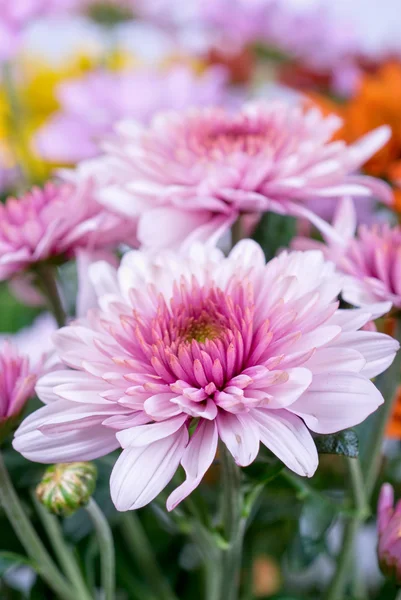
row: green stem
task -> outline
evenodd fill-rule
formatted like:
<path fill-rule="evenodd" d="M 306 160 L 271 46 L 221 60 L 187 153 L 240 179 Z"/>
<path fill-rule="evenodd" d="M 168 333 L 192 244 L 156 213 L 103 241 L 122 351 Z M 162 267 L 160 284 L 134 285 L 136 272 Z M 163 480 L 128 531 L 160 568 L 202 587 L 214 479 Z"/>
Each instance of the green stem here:
<path fill-rule="evenodd" d="M 232 247 L 242 239 L 243 239 L 243 230 L 242 215 L 239 215 L 237 219 L 233 224 L 231 228 L 231 243 Z"/>
<path fill-rule="evenodd" d="M 54 592 L 60 600 L 77 600 L 76 592 L 62 575 L 54 563 L 41 541 L 24 511 L 10 478 L 1 453 L 0 454 L 0 502 L 21 544 L 34 564 L 37 571 L 47 584 Z"/>
<path fill-rule="evenodd" d="M 236 465 L 231 455 L 222 443 L 220 447 L 222 482 L 222 515 L 225 534 L 228 545 L 223 554 L 222 583 L 220 594 L 220 600 L 237 600 L 239 595 L 243 540 L 247 521 L 246 517 L 243 513 L 243 495 L 241 489 L 241 475 L 239 467 Z"/>
<path fill-rule="evenodd" d="M 401 600 L 401 590 L 399 590 L 395 599 L 396 600 Z"/>
<path fill-rule="evenodd" d="M 133 511 L 122 514 L 121 525 L 121 533 L 135 561 L 138 565 L 146 578 L 148 584 L 159 600 L 177 600 L 177 599 L 160 569 L 156 559 L 154 555 L 152 547 L 143 528 L 138 515 Z"/>
<path fill-rule="evenodd" d="M 97 535 L 101 562 L 101 566 L 102 586 L 104 594 L 104 600 L 115 600 L 115 556 L 113 536 L 108 522 L 103 513 L 93 498 L 91 498 L 85 508 L 89 515 L 93 523 Z"/>
<path fill-rule="evenodd" d="M 220 600 L 220 592 L 223 585 L 222 562 L 222 553 L 211 533 L 200 523 L 194 520 L 193 527 L 192 537 L 198 548 L 201 554 L 204 565 L 206 586 L 205 587 L 205 598 L 208 600 Z"/>
<path fill-rule="evenodd" d="M 60 564 L 76 591 L 80 600 L 92 600 L 92 596 L 87 588 L 80 569 L 76 561 L 72 552 L 65 542 L 60 525 L 56 517 L 51 514 L 37 499 L 33 492 L 32 497 L 36 509 L 53 547 Z"/>
<path fill-rule="evenodd" d="M 326 600 L 343 600 L 344 596 L 344 591 L 350 576 L 350 566 L 354 548 L 355 538 L 360 525 L 369 515 L 369 507 L 364 485 L 359 459 L 348 458 L 347 461 L 350 477 L 353 503 L 356 510 L 354 516 L 346 523 L 342 542 L 342 546 L 337 561 L 336 569 L 326 596 Z"/>
<path fill-rule="evenodd" d="M 35 269 L 39 286 L 47 299 L 49 307 L 55 318 L 59 327 L 63 327 L 66 323 L 66 316 L 58 289 L 56 277 L 54 271 L 54 267 L 47 264 L 41 263 L 36 265 Z"/>

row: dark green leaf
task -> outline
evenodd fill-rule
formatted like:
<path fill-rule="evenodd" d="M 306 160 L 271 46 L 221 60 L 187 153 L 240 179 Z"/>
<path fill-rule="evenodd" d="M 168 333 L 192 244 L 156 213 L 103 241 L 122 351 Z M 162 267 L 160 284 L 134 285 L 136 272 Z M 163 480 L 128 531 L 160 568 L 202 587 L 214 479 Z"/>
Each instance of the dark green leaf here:
<path fill-rule="evenodd" d="M 318 556 L 325 552 L 326 547 L 325 542 L 326 534 L 336 515 L 334 508 L 323 499 L 318 496 L 311 496 L 304 503 L 298 526 L 298 531 L 288 551 L 287 556 L 290 566 L 293 570 L 300 571 L 310 566 Z"/>
<path fill-rule="evenodd" d="M 0 315 L 0 333 L 14 333 L 20 329 L 29 326 L 35 318 L 40 312 L 39 308 L 28 307 L 18 301 L 11 293 L 6 283 L 0 283 L 0 304 L 1 308 Z"/>
<path fill-rule="evenodd" d="M 296 219 L 289 217 L 269 212 L 264 214 L 255 230 L 253 237 L 261 246 L 268 261 L 275 256 L 278 250 L 289 245 L 296 232 Z"/>
<path fill-rule="evenodd" d="M 358 436 L 354 430 L 346 430 L 336 434 L 319 436 L 315 437 L 315 441 L 319 454 L 333 454 L 342 455 L 351 458 L 357 458 L 359 454 L 359 449 Z"/>

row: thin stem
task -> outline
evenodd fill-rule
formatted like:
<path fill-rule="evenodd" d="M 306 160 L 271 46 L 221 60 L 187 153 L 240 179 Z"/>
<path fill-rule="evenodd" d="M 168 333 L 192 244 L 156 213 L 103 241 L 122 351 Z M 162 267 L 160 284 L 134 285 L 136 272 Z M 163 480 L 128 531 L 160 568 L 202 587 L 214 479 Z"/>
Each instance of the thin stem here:
<path fill-rule="evenodd" d="M 122 514 L 121 527 L 121 533 L 135 561 L 143 572 L 148 584 L 158 599 L 159 600 L 178 600 L 171 589 L 160 568 L 154 555 L 152 547 L 143 528 L 138 515 L 133 511 Z"/>
<path fill-rule="evenodd" d="M 243 502 L 243 495 L 241 489 L 241 474 L 231 455 L 222 443 L 220 448 L 222 479 L 222 515 L 225 534 L 228 544 L 227 548 L 223 554 L 222 586 L 220 592 L 220 600 L 237 600 L 239 595 L 241 562 L 243 541 L 246 525 L 246 517 L 242 514 Z"/>
<path fill-rule="evenodd" d="M 77 593 L 80 600 L 92 600 L 92 596 L 87 588 L 80 569 L 71 550 L 67 545 L 64 539 L 60 525 L 56 517 L 51 514 L 37 499 L 33 492 L 32 497 L 36 509 L 49 538 L 59 562 Z"/>
<path fill-rule="evenodd" d="M 401 600 L 401 590 L 399 590 L 395 599 L 396 600 Z"/>
<path fill-rule="evenodd" d="M 242 215 L 239 215 L 237 219 L 234 223 L 231 228 L 231 241 L 232 247 L 237 243 L 243 238 L 243 228 Z"/>
<path fill-rule="evenodd" d="M 55 318 L 59 327 L 63 327 L 66 322 L 66 316 L 58 289 L 56 277 L 54 273 L 54 268 L 50 265 L 42 263 L 36 265 L 35 269 L 39 286 L 46 297 L 49 307 Z"/>
<path fill-rule="evenodd" d="M 352 497 L 354 506 L 356 510 L 354 516 L 349 519 L 345 526 L 341 550 L 337 562 L 336 569 L 327 594 L 327 600 L 343 600 L 344 596 L 344 590 L 350 577 L 350 567 L 356 534 L 357 534 L 360 525 L 369 515 L 369 507 L 364 485 L 359 459 L 352 458 L 348 458 L 347 463 L 350 476 Z"/>
<path fill-rule="evenodd" d="M 60 600 L 77 600 L 76 592 L 62 575 L 54 563 L 26 515 L 11 481 L 1 453 L 0 454 L 0 502 L 21 544 L 34 564 L 37 571 L 47 584 L 55 593 Z"/>
<path fill-rule="evenodd" d="M 93 498 L 91 498 L 85 508 L 87 511 L 93 523 L 97 535 L 100 554 L 101 564 L 102 587 L 104 594 L 104 600 L 115 600 L 115 559 L 114 542 L 111 530 L 108 522 L 103 513 Z"/>
<path fill-rule="evenodd" d="M 221 589 L 223 585 L 222 560 L 222 552 L 218 547 L 211 533 L 201 523 L 194 521 L 192 536 L 202 556 L 205 570 L 205 578 L 206 582 L 205 591 L 205 598 L 208 600 L 219 600 Z"/>

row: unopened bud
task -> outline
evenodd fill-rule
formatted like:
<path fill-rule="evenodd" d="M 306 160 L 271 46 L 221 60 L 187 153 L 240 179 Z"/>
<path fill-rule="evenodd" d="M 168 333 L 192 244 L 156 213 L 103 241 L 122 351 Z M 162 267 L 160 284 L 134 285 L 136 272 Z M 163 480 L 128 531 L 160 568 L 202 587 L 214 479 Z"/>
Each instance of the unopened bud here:
<path fill-rule="evenodd" d="M 50 512 L 62 516 L 69 516 L 88 503 L 94 491 L 96 485 L 97 469 L 93 463 L 85 462 L 79 462 L 75 463 L 62 463 L 50 466 L 46 470 L 41 482 L 36 489 L 37 496 L 41 503 L 45 505 Z"/>

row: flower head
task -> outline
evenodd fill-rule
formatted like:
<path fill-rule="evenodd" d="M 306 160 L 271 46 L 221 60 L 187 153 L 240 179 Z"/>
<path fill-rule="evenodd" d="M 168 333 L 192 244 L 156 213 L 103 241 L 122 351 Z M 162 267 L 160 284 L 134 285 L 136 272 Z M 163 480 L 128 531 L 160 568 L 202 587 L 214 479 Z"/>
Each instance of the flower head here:
<path fill-rule="evenodd" d="M 132 223 L 128 223 L 119 216 L 111 213 L 98 204 L 93 196 L 91 182 L 87 181 L 76 187 L 68 184 L 58 185 L 49 182 L 43 189 L 34 188 L 20 199 L 9 198 L 4 205 L 0 205 L 0 280 L 4 280 L 38 262 L 57 257 L 74 254 L 76 249 L 86 247 L 93 249 L 116 245 L 128 239 L 135 241 L 134 228 Z"/>
<path fill-rule="evenodd" d="M 226 77 L 224 70 L 217 67 L 209 69 L 198 77 L 186 66 L 180 65 L 165 71 L 153 69 L 141 69 L 119 73 L 107 71 L 95 71 L 82 78 L 63 82 L 58 89 L 58 96 L 62 107 L 39 130 L 36 135 L 36 146 L 41 156 L 48 160 L 71 163 L 99 154 L 98 141 L 101 137 L 111 133 L 115 122 L 125 118 L 132 118 L 146 124 L 157 110 L 172 108 L 178 110 L 194 105 L 219 104 L 224 100 Z M 141 94 L 135 93 L 140 88 Z"/>
<path fill-rule="evenodd" d="M 401 305 L 401 226 L 392 227 L 386 223 L 376 223 L 370 226 L 360 224 L 355 237 L 356 219 L 354 206 L 351 199 L 347 198 L 340 201 L 333 222 L 334 230 L 334 236 L 329 233 L 325 235 L 326 245 L 307 238 L 296 238 L 291 245 L 296 249 L 303 249 L 318 248 L 323 251 L 326 257 L 336 263 L 338 269 L 347 275 L 342 294 L 344 300 L 356 306 L 364 306 L 368 305 L 374 317 L 389 311 L 392 305 L 399 309 Z"/>
<path fill-rule="evenodd" d="M 387 483 L 382 486 L 379 499 L 378 508 L 378 534 L 379 538 L 378 551 L 379 563 L 382 570 L 385 575 L 393 577 L 399 585 L 401 582 L 401 537 L 400 533 L 401 527 L 401 503 L 399 500 L 394 509 L 394 491 L 391 485 Z"/>
<path fill-rule="evenodd" d="M 5 341 L 0 351 L 0 440 L 5 435 L 15 422 L 22 411 L 28 399 L 34 395 L 34 388 L 37 380 L 38 372 L 38 367 L 33 368 L 27 355 L 19 353 L 10 342 Z"/>
<path fill-rule="evenodd" d="M 353 146 L 347 147 L 342 143 L 330 143 L 330 138 L 340 123 L 336 117 L 323 118 L 317 110 L 304 111 L 299 107 L 278 103 L 250 103 L 237 112 L 216 108 L 194 109 L 179 113 L 159 113 L 146 129 L 128 121 L 119 125 L 116 137 L 106 144 L 106 155 L 79 167 L 82 174 L 90 173 L 101 180 L 98 197 L 101 202 L 139 221 L 138 236 L 145 246 L 169 247 L 198 239 L 205 240 L 229 226 L 241 213 L 258 213 L 269 210 L 307 217 L 325 230 L 327 224 L 301 205 L 306 199 L 317 198 L 322 201 L 348 193 L 357 196 L 375 195 L 389 201 L 389 190 L 385 183 L 351 174 L 387 139 L 388 131 L 385 127 L 373 132 Z"/>
<path fill-rule="evenodd" d="M 386 335 L 358 330 L 372 317 L 367 310 L 338 310 L 337 296 L 341 288 L 341 279 L 320 252 L 283 254 L 266 265 L 262 251 L 253 241 L 243 241 L 225 258 L 219 250 L 194 244 L 187 254 L 165 253 L 157 255 L 133 251 L 124 256 L 118 271 L 105 263 L 94 264 L 90 273 L 99 297 L 99 308 L 88 312 L 88 316 L 55 333 L 54 341 L 60 358 L 70 369 L 56 371 L 39 380 L 36 392 L 46 405 L 26 419 L 15 434 L 14 447 L 30 460 L 45 462 L 91 460 L 119 447 L 124 448 L 111 476 L 111 495 L 118 510 L 136 509 L 150 502 L 170 481 L 180 463 L 184 467 L 188 479 L 168 497 L 170 511 L 197 486 L 214 459 L 219 437 L 241 467 L 248 465 L 257 457 L 260 440 L 294 472 L 311 477 L 317 467 L 318 455 L 310 431 L 328 434 L 359 423 L 382 403 L 382 397 L 369 378 L 385 370 L 394 358 L 399 343 Z"/>

